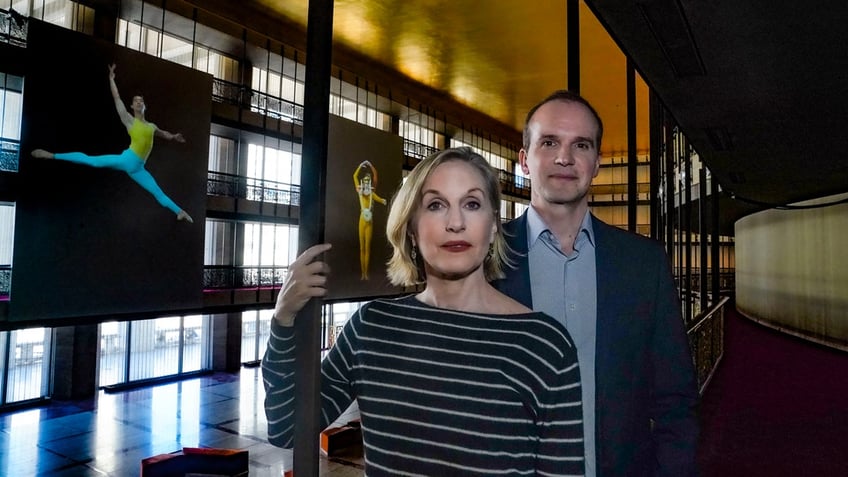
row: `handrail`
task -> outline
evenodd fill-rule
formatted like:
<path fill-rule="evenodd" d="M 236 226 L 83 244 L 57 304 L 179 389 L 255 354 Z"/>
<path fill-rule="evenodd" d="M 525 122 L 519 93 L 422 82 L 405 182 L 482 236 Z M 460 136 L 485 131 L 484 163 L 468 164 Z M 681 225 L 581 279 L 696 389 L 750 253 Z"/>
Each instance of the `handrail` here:
<path fill-rule="evenodd" d="M 720 362 L 723 357 L 724 349 L 724 325 L 725 307 L 731 298 L 725 296 L 703 313 L 694 319 L 692 324 L 688 327 L 687 332 L 694 362 L 699 392 L 703 394 Z"/>

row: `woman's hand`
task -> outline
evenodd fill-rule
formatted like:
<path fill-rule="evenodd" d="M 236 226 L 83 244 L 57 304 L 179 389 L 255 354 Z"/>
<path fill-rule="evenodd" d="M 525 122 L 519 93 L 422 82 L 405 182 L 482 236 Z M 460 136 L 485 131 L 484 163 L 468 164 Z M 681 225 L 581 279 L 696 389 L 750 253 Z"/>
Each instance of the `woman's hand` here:
<path fill-rule="evenodd" d="M 278 295 L 273 317 L 279 325 L 288 327 L 293 326 L 296 315 L 311 298 L 325 296 L 327 291 L 326 286 L 327 276 L 330 271 L 329 267 L 325 262 L 315 259 L 321 254 L 331 249 L 331 244 L 319 244 L 306 249 L 289 267 L 289 271 L 285 282 Z"/>

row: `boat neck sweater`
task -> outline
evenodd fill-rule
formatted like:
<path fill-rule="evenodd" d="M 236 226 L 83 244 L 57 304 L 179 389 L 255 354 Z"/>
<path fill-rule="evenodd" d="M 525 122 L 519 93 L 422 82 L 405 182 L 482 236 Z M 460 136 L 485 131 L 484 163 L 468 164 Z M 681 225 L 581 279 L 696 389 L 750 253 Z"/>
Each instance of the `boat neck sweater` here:
<path fill-rule="evenodd" d="M 407 476 L 584 475 L 580 377 L 575 348 L 567 331 L 556 320 L 542 313 L 492 315 L 434 308 L 410 296 L 398 299 L 382 299 L 369 302 L 352 315 L 321 366 L 321 405 L 322 427 L 328 426 L 356 399 L 360 410 L 366 476 Z M 271 333 L 262 365 L 269 441 L 278 447 L 292 448 L 294 435 L 295 365 L 294 327 L 282 327 L 272 320 Z"/>

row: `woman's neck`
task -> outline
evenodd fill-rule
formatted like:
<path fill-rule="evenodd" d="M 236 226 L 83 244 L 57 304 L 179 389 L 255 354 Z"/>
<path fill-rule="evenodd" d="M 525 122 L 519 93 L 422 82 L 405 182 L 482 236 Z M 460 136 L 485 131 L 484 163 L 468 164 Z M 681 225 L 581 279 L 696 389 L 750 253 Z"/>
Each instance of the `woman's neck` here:
<path fill-rule="evenodd" d="M 481 270 L 465 278 L 454 280 L 428 277 L 427 284 L 425 290 L 416 296 L 422 302 L 435 307 L 453 310 L 475 312 L 490 312 L 492 292 L 498 293 L 484 278 Z"/>

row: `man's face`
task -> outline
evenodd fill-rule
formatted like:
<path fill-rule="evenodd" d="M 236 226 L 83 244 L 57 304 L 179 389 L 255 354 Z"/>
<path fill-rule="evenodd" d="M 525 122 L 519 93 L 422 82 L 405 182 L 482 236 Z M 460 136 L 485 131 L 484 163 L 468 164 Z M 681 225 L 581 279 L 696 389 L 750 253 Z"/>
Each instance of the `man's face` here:
<path fill-rule="evenodd" d="M 132 104 L 132 109 L 134 112 L 145 113 L 146 107 L 143 97 L 138 95 L 133 97 Z"/>
<path fill-rule="evenodd" d="M 535 113 L 528 124 L 529 145 L 519 151 L 519 159 L 522 171 L 531 178 L 531 201 L 534 206 L 543 209 L 552 205 L 580 205 L 588 203 L 587 194 L 592 181 L 598 174 L 600 159 L 597 143 L 598 126 L 591 112 L 583 105 L 577 102 L 551 101 L 540 107 Z"/>

